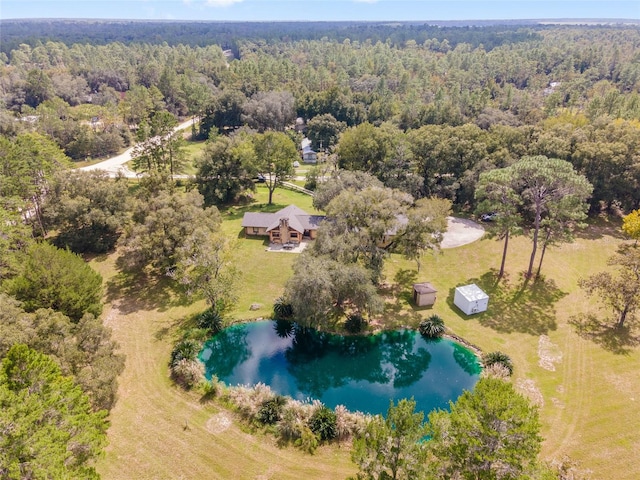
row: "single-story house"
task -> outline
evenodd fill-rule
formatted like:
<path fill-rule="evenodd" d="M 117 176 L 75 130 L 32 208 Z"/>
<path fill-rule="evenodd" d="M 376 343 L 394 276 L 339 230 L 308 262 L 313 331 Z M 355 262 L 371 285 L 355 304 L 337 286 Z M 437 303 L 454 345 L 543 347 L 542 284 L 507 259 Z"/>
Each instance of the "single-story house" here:
<path fill-rule="evenodd" d="M 431 283 L 427 282 L 420 283 L 413 284 L 413 296 L 414 302 L 418 307 L 427 306 L 431 306 L 435 304 L 437 291 Z"/>
<path fill-rule="evenodd" d="M 319 225 L 326 217 L 322 215 L 311 215 L 294 205 L 290 205 L 277 212 L 273 213 L 249 212 L 245 213 L 243 218 L 242 225 L 247 236 L 268 236 L 271 243 L 287 244 L 292 243 L 298 244 L 304 239 L 315 239 Z"/>
<path fill-rule="evenodd" d="M 301 143 L 301 147 L 303 163 L 313 163 L 313 164 L 317 163 L 317 154 L 311 147 L 311 142 L 308 138 L 304 138 Z"/>

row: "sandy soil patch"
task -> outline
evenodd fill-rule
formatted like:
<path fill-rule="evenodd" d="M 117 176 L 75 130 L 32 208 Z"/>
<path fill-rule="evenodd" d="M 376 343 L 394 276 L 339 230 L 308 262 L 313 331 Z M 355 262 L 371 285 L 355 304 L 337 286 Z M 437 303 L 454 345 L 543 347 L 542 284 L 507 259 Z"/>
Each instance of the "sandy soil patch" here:
<path fill-rule="evenodd" d="M 557 345 L 553 344 L 547 335 L 540 335 L 538 345 L 539 366 L 544 369 L 550 371 L 556 371 L 555 364 L 562 360 L 562 353 Z"/>
<path fill-rule="evenodd" d="M 533 380 L 529 379 L 519 379 L 516 384 L 518 390 L 524 395 L 534 404 L 540 407 L 544 407 L 544 399 L 542 394 L 538 388 Z"/>
<path fill-rule="evenodd" d="M 230 427 L 232 422 L 230 418 L 224 413 L 218 413 L 207 420 L 205 427 L 210 433 L 215 434 L 220 434 L 226 430 Z"/>

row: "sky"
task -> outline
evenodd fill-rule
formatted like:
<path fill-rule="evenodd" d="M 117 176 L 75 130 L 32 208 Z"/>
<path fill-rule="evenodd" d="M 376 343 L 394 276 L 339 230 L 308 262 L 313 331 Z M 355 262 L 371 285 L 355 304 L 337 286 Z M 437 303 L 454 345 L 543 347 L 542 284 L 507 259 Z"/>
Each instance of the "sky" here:
<path fill-rule="evenodd" d="M 543 19 L 573 18 L 578 19 L 598 18 L 609 19 L 640 19 L 640 0 L 605 1 L 597 0 L 450 0 L 446 1 L 416 0 L 0 0 L 0 19 L 31 18 L 90 18 L 113 19 L 181 20 L 238 21 L 394 21 L 465 20 Z"/>

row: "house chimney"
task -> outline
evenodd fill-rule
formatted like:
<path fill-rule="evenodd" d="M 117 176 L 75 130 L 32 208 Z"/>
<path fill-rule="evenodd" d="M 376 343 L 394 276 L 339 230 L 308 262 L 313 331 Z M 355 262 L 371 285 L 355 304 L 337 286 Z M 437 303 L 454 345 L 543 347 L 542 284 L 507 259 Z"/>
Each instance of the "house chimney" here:
<path fill-rule="evenodd" d="M 286 217 L 282 218 L 280 218 L 279 224 L 280 236 L 282 243 L 287 243 L 290 241 L 289 232 L 289 219 Z"/>

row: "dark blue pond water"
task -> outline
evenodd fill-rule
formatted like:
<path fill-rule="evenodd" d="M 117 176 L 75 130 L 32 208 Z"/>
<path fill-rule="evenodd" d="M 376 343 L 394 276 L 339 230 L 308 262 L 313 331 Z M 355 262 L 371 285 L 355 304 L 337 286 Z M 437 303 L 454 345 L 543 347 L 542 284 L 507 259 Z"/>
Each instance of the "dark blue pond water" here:
<path fill-rule="evenodd" d="M 472 389 L 479 377 L 480 367 L 474 353 L 456 343 L 445 339 L 428 341 L 414 331 L 404 330 L 365 336 L 343 336 L 321 333 L 285 322 L 263 321 L 232 326 L 219 333 L 205 344 L 200 356 L 205 365 L 207 379 L 214 375 L 229 385 L 253 385 L 259 382 L 269 385 L 275 392 L 301 400 L 318 399 L 331 408 L 341 404 L 353 411 L 360 411 L 373 414 L 386 413 L 390 400 L 413 397 L 417 403 L 417 409 L 428 412 L 436 408 L 446 408 L 450 400 L 454 401 L 466 389 Z"/>

